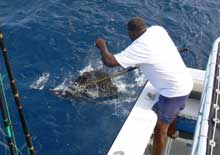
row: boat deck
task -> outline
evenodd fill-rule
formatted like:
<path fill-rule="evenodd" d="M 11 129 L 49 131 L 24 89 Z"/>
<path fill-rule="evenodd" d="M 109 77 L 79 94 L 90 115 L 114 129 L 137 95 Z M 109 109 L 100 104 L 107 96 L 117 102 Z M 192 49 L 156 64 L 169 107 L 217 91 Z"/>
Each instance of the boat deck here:
<path fill-rule="evenodd" d="M 166 146 L 165 153 L 163 154 L 168 155 L 176 155 L 178 151 L 178 155 L 190 155 L 192 147 L 193 140 L 191 139 L 182 138 L 178 138 L 174 140 L 175 139 L 168 138 Z"/>

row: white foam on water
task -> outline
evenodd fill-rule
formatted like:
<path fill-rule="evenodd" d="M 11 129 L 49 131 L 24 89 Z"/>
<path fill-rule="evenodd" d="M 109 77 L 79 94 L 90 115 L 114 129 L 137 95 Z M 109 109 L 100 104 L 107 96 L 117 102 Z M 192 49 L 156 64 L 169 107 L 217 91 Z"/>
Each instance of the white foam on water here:
<path fill-rule="evenodd" d="M 131 96 L 133 97 L 127 96 L 122 96 L 124 97 L 120 97 L 111 99 L 104 101 L 103 101 L 100 103 L 98 104 L 105 104 L 112 105 L 113 109 L 113 111 L 112 115 L 118 117 L 123 117 L 128 115 L 130 111 L 129 112 L 128 106 L 136 100 L 136 96 Z"/>
<path fill-rule="evenodd" d="M 137 87 L 141 87 L 146 83 L 146 79 L 143 73 L 139 70 L 134 70 L 134 82 L 132 82 L 128 83 L 123 77 L 127 75 L 121 76 L 119 76 L 112 78 L 113 83 L 117 86 L 119 92 L 133 94 L 132 92 L 136 90 L 134 89 L 137 89 Z"/>
<path fill-rule="evenodd" d="M 147 79 L 146 78 L 144 74 L 138 69 L 134 70 L 135 77 L 135 81 L 138 87 L 139 87 L 143 86 L 146 82 Z"/>
<path fill-rule="evenodd" d="M 31 89 L 35 89 L 42 90 L 45 86 L 45 85 L 49 79 L 50 75 L 47 71 L 46 73 L 44 73 L 40 76 L 38 80 L 34 81 L 30 86 Z"/>
<path fill-rule="evenodd" d="M 143 73 L 139 70 L 134 70 L 133 73 L 134 73 L 132 78 L 134 78 L 134 82 L 128 82 L 124 77 L 127 75 L 115 77 L 112 80 L 114 84 L 118 87 L 119 92 L 123 93 L 124 95 L 121 97 L 115 99 L 109 100 L 103 103 L 104 104 L 112 104 L 114 107 L 114 112 L 111 114 L 119 117 L 123 117 L 128 115 L 130 111 L 129 110 L 127 107 L 127 104 L 131 104 L 134 103 L 139 95 L 136 91 L 137 91 L 138 87 L 143 87 L 146 82 L 146 78 Z M 131 81 L 133 81 L 132 79 Z"/>
<path fill-rule="evenodd" d="M 102 61 L 98 60 L 100 61 L 96 61 L 95 64 L 95 65 L 93 65 L 94 63 L 93 62 L 89 63 L 89 64 L 79 71 L 80 75 L 81 75 L 85 72 L 87 72 L 101 69 L 103 68 L 103 64 Z"/>
<path fill-rule="evenodd" d="M 124 81 L 122 76 L 118 76 L 113 78 L 112 77 L 113 84 L 117 86 L 119 92 L 123 92 L 122 93 L 127 91 L 127 87 L 128 83 L 127 85 L 125 79 Z"/>
<path fill-rule="evenodd" d="M 81 76 L 84 72 L 94 71 L 94 69 L 90 63 L 89 65 L 85 67 L 81 70 L 79 72 Z"/>
<path fill-rule="evenodd" d="M 52 89 L 56 91 L 63 90 L 66 88 L 66 84 L 67 78 L 65 78 L 63 82 L 54 88 Z"/>

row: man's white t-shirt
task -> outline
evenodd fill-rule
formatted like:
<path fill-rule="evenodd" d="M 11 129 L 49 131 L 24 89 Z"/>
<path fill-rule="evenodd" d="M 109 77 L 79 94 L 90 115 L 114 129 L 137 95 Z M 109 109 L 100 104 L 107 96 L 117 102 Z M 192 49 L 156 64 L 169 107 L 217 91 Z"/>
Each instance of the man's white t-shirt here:
<path fill-rule="evenodd" d="M 120 65 L 125 68 L 132 66 L 139 66 L 147 78 L 151 83 L 158 91 L 162 95 L 168 97 L 176 97 L 188 95 L 192 91 L 193 83 L 192 78 L 179 53 L 176 47 L 166 31 L 163 27 L 159 26 L 152 26 L 147 29 L 147 31 L 138 38 L 129 46 L 119 54 L 115 54 L 114 56 Z"/>

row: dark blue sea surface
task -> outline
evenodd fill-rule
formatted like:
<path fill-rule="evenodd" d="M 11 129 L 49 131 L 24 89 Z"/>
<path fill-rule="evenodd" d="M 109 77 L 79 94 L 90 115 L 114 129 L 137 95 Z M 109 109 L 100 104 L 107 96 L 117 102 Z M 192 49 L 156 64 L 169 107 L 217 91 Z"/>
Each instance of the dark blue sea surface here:
<path fill-rule="evenodd" d="M 157 24 L 165 27 L 174 41 L 177 47 L 181 48 L 185 47 L 190 49 L 188 53 L 181 54 L 187 66 L 200 69 L 205 69 L 213 42 L 220 34 L 220 1 L 212 0 L 146 0 L 43 0 L 0 0 L 0 27 L 4 34 L 6 44 L 10 61 L 21 97 L 28 126 L 32 136 L 37 155 L 105 155 L 110 147 L 133 105 L 141 88 L 138 81 L 139 73 L 135 72 L 127 74 L 124 76 L 114 79 L 123 94 L 117 98 L 81 100 L 81 99 L 68 100 L 55 96 L 48 91 L 49 89 L 65 85 L 65 81 L 75 79 L 85 70 L 100 68 L 110 73 L 115 71 L 120 68 L 111 69 L 104 66 L 101 62 L 101 57 L 99 52 L 94 45 L 97 38 L 101 37 L 105 38 L 110 49 L 114 53 L 119 52 L 131 43 L 127 35 L 127 22 L 131 17 L 140 16 L 146 20 L 148 26 Z M 18 146 L 24 155 L 28 154 L 18 114 L 12 96 L 3 59 L 1 55 L 0 62 L 0 68 L 4 78 L 4 83 Z M 44 78 L 42 88 L 33 86 L 40 78 Z M 4 154 L 9 152 L 7 148 L 0 144 L 0 154 Z M 1 136 L 0 142 L 5 142 L 5 137 Z"/>

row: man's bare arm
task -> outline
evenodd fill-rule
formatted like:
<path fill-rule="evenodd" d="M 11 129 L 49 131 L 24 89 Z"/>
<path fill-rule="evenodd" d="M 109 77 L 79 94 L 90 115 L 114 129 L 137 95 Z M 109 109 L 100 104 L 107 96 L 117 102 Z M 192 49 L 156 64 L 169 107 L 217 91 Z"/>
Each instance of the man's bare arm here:
<path fill-rule="evenodd" d="M 113 67 L 118 66 L 120 65 L 115 58 L 109 51 L 107 46 L 105 40 L 101 38 L 100 38 L 98 39 L 97 39 L 96 43 L 96 47 L 100 49 L 102 57 L 104 64 L 108 66 L 109 67 Z"/>

